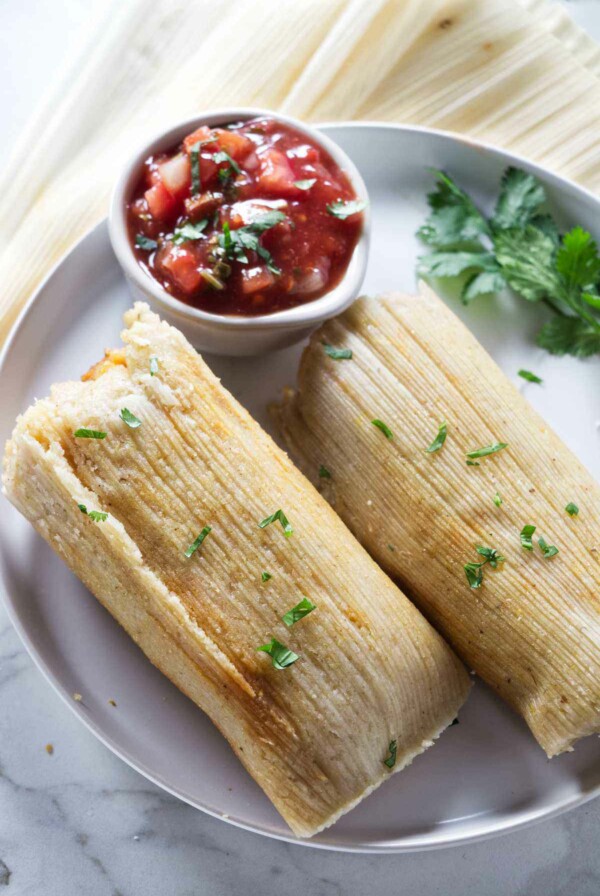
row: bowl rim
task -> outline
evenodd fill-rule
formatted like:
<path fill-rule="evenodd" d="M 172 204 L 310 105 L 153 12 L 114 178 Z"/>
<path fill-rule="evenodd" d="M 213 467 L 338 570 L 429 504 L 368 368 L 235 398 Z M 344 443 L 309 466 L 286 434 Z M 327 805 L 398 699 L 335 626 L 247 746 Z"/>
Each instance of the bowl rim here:
<path fill-rule="evenodd" d="M 127 278 L 152 301 L 170 315 L 195 324 L 231 330 L 250 329 L 307 328 L 340 313 L 348 307 L 358 295 L 366 272 L 371 226 L 369 198 L 365 183 L 355 164 L 341 147 L 316 127 L 283 113 L 257 107 L 239 107 L 233 106 L 207 110 L 179 121 L 140 144 L 123 167 L 112 190 L 108 219 L 109 236 L 114 253 Z M 363 214 L 363 228 L 344 274 L 337 285 L 322 296 L 290 309 L 258 316 L 222 315 L 195 308 L 172 296 L 140 267 L 129 242 L 125 212 L 125 201 L 144 161 L 149 155 L 172 145 L 203 124 L 213 127 L 234 121 L 243 121 L 262 117 L 269 117 L 295 128 L 326 150 L 347 175 L 358 198 L 366 200 L 367 204 Z"/>

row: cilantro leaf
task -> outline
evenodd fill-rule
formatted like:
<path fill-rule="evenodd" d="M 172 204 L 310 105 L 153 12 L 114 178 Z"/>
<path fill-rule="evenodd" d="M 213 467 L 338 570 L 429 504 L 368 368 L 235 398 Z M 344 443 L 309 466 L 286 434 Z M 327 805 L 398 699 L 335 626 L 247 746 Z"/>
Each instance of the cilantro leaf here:
<path fill-rule="evenodd" d="M 204 231 L 208 224 L 208 219 L 204 219 L 194 224 L 194 223 L 188 221 L 173 231 L 173 236 L 171 240 L 175 245 L 179 245 L 185 242 L 199 240 L 202 236 Z"/>
<path fill-rule="evenodd" d="M 580 358 L 585 358 L 600 353 L 600 326 L 595 326 L 579 318 L 562 316 L 556 316 L 542 327 L 536 339 L 538 345 L 554 355 L 561 355 L 570 354 Z"/>
<path fill-rule="evenodd" d="M 79 438 L 86 438 L 100 440 L 106 438 L 107 432 L 84 428 L 80 428 L 73 432 L 74 437 Z"/>
<path fill-rule="evenodd" d="M 261 574 L 261 580 L 263 583 L 266 582 L 272 578 L 272 574 L 268 573 L 270 572 L 263 571 Z"/>
<path fill-rule="evenodd" d="M 486 547 L 479 544 L 476 548 L 477 553 L 484 558 L 482 562 L 468 562 L 463 566 L 469 586 L 473 589 L 477 589 L 481 587 L 483 580 L 483 568 L 488 562 L 493 569 L 497 569 L 499 563 L 504 562 L 505 558 L 495 549 Z"/>
<path fill-rule="evenodd" d="M 239 166 L 235 160 L 225 151 L 221 151 L 214 153 L 212 157 L 214 162 L 219 165 L 226 162 L 230 169 L 234 171 L 236 174 L 240 174 L 241 170 Z"/>
<path fill-rule="evenodd" d="M 293 529 L 287 518 L 282 510 L 278 508 L 278 510 L 260 522 L 259 526 L 261 529 L 277 521 L 279 521 L 284 531 L 284 535 L 289 538 L 293 533 Z"/>
<path fill-rule="evenodd" d="M 497 233 L 494 237 L 494 246 L 497 260 L 502 270 L 504 277 L 510 286 L 525 299 L 535 302 L 554 296 L 561 296 L 562 286 L 554 265 L 555 245 L 547 235 L 530 224 L 523 229 L 515 228 Z"/>
<path fill-rule="evenodd" d="M 484 557 L 493 569 L 497 568 L 499 562 L 502 562 L 506 559 L 495 549 L 489 548 L 482 546 L 476 546 L 477 553 Z"/>
<path fill-rule="evenodd" d="M 536 527 L 532 525 L 525 525 L 522 529 L 520 535 L 520 539 L 522 547 L 528 551 L 532 551 L 533 549 L 532 537 L 536 530 Z"/>
<path fill-rule="evenodd" d="M 461 300 L 464 305 L 468 305 L 476 298 L 483 295 L 489 295 L 500 291 L 506 287 L 506 281 L 499 269 L 496 271 L 487 271 L 476 274 L 469 278 L 463 287 L 461 294 Z"/>
<path fill-rule="evenodd" d="M 383 761 L 384 765 L 391 769 L 395 765 L 397 757 L 397 740 L 391 740 L 388 746 L 388 755 Z"/>
<path fill-rule="evenodd" d="M 212 526 L 204 526 L 202 530 L 192 544 L 188 547 L 184 553 L 187 558 L 189 558 L 196 552 L 207 536 L 212 530 Z"/>
<path fill-rule="evenodd" d="M 353 353 L 351 349 L 345 348 L 337 348 L 325 342 L 323 342 L 325 353 L 331 358 L 335 360 L 352 359 Z"/>
<path fill-rule="evenodd" d="M 428 195 L 428 201 L 431 211 L 424 225 L 419 229 L 418 234 L 424 242 L 439 249 L 478 242 L 480 237 L 489 232 L 488 224 L 468 195 L 459 188 L 452 179 L 443 171 L 432 169 L 438 181 L 435 190 Z"/>
<path fill-rule="evenodd" d="M 522 227 L 529 223 L 539 210 L 540 206 L 545 202 L 545 192 L 543 186 L 534 176 L 514 167 L 509 167 L 503 174 L 500 193 L 492 219 L 492 226 L 497 229 L 509 229 L 515 227 Z"/>
<path fill-rule="evenodd" d="M 538 540 L 539 546 L 543 553 L 546 558 L 550 558 L 554 556 L 559 553 L 559 549 L 554 546 L 548 545 L 541 536 Z"/>
<path fill-rule="evenodd" d="M 123 422 L 125 422 L 129 427 L 134 429 L 140 427 L 143 422 L 138 418 L 130 411 L 126 408 L 122 408 L 119 414 L 119 416 Z"/>
<path fill-rule="evenodd" d="M 387 439 L 392 440 L 393 438 L 393 433 L 386 424 L 382 421 L 378 419 L 371 420 L 372 425 L 373 425 L 382 431 Z"/>
<path fill-rule="evenodd" d="M 346 201 L 342 200 L 338 200 L 332 203 L 326 205 L 326 209 L 329 214 L 339 219 L 344 220 L 353 215 L 360 213 L 366 208 L 367 204 L 365 200 L 356 199 Z"/>
<path fill-rule="evenodd" d="M 467 453 L 467 458 L 472 459 L 488 456 L 506 448 L 508 443 L 495 442 L 493 444 Z"/>
<path fill-rule="evenodd" d="M 454 277 L 467 271 L 475 269 L 482 271 L 498 272 L 499 268 L 495 260 L 493 253 L 485 251 L 436 251 L 419 258 L 417 271 L 420 276 L 443 277 Z"/>
<path fill-rule="evenodd" d="M 86 505 L 78 503 L 78 507 L 82 513 L 86 514 L 89 518 L 96 522 L 101 522 L 105 521 L 108 517 L 108 513 L 94 510 L 90 511 L 87 510 Z"/>
<path fill-rule="evenodd" d="M 260 235 L 285 220 L 287 216 L 278 210 L 270 210 L 260 214 L 252 221 L 247 224 L 232 230 L 228 222 L 224 222 L 222 233 L 218 235 L 218 243 L 226 257 L 242 263 L 250 263 L 246 251 L 254 251 L 265 261 L 269 270 L 277 276 L 282 272 L 274 263 L 270 252 L 260 244 Z"/>
<path fill-rule="evenodd" d="M 136 234 L 135 241 L 135 246 L 142 249 L 147 251 L 151 251 L 155 250 L 158 246 L 157 241 L 149 238 L 142 234 Z"/>
<path fill-rule="evenodd" d="M 329 470 L 323 465 L 320 465 L 318 474 L 320 479 L 321 478 L 326 479 L 332 479 L 331 474 Z"/>
<path fill-rule="evenodd" d="M 484 562 L 476 563 L 470 562 L 463 565 L 469 586 L 474 589 L 481 587 L 483 579 L 482 567 L 484 566 Z"/>
<path fill-rule="evenodd" d="M 311 602 L 308 598 L 303 597 L 301 601 L 290 610 L 283 615 L 282 620 L 286 626 L 290 627 L 316 609 L 316 605 Z"/>
<path fill-rule="evenodd" d="M 577 505 L 570 501 L 565 508 L 566 512 L 572 517 L 578 515 L 579 509 Z"/>
<path fill-rule="evenodd" d="M 439 427 L 438 432 L 435 438 L 429 446 L 424 450 L 428 453 L 433 453 L 439 450 L 443 445 L 446 439 L 447 435 L 447 424 L 444 422 L 442 422 Z"/>
<path fill-rule="evenodd" d="M 293 183 L 298 188 L 305 191 L 310 189 L 316 182 L 317 178 L 312 178 L 310 179 L 298 180 Z"/>
<path fill-rule="evenodd" d="M 261 651 L 267 653 L 271 658 L 273 667 L 278 670 L 282 670 L 290 666 L 298 660 L 299 656 L 273 637 L 270 642 L 257 648 L 257 652 Z"/>
<path fill-rule="evenodd" d="M 562 244 L 556 255 L 556 270 L 564 277 L 568 290 L 577 287 L 586 287 L 596 283 L 600 275 L 600 259 L 598 255 L 597 246 L 589 234 L 580 227 L 575 227 L 563 237 Z"/>
<path fill-rule="evenodd" d="M 498 492 L 496 492 L 493 499 L 495 506 L 499 507 L 503 504 L 503 500 Z"/>
<path fill-rule="evenodd" d="M 542 384 L 543 380 L 539 377 L 530 371 L 523 369 L 518 370 L 518 375 L 523 379 L 529 382 L 537 384 Z"/>

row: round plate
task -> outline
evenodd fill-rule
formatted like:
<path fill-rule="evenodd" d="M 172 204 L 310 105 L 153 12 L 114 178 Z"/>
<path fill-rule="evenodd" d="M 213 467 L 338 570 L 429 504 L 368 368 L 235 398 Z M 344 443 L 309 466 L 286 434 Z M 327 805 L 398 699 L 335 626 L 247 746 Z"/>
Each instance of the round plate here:
<path fill-rule="evenodd" d="M 2 588 L 11 618 L 38 666 L 72 709 L 108 747 L 149 779 L 197 808 L 254 831 L 292 841 L 293 835 L 206 716 L 163 677 L 19 514 L 3 499 L 0 527 Z M 310 841 L 310 845 L 343 850 L 385 852 L 421 849 L 466 841 L 515 828 L 577 804 L 600 790 L 600 759 L 596 737 L 581 742 L 574 752 L 548 761 L 522 722 L 478 682 L 460 717 L 460 724 L 449 729 L 436 745 L 325 832 Z M 421 129 L 385 125 L 355 124 L 325 127 L 359 166 L 370 192 L 373 218 L 372 248 L 365 290 L 414 289 L 415 258 L 422 249 L 413 234 L 427 212 L 425 197 L 433 182 L 427 166 L 443 167 L 486 205 L 506 164 L 515 163 L 536 173 L 547 186 L 552 211 L 563 223 L 578 223 L 591 230 L 600 216 L 600 203 L 589 193 L 505 153 Z M 122 313 L 129 305 L 127 288 L 109 245 L 104 223 L 85 237 L 57 267 L 28 305 L 17 324 L 2 358 L 0 384 L 0 441 L 9 437 L 16 417 L 35 397 L 45 396 L 52 382 L 77 378 L 110 346 L 118 344 Z M 600 418 L 599 363 L 553 358 L 532 346 L 541 311 L 519 299 L 478 300 L 469 310 L 448 299 L 511 379 L 522 366 L 544 376 L 544 387 L 520 382 L 529 399 L 597 477 L 600 471 L 597 422 Z M 207 358 L 224 383 L 267 429 L 265 405 L 294 380 L 301 347 L 257 359 Z M 482 414 L 493 396 L 481 395 Z M 84 695 L 81 703 L 72 701 L 74 691 Z M 116 698 L 118 709 L 108 705 L 108 698 Z"/>

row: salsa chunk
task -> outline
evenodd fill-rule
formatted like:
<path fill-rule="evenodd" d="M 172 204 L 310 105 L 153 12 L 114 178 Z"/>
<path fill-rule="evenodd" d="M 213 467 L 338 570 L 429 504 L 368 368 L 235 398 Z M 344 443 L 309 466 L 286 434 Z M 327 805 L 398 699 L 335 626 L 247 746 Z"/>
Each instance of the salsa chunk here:
<path fill-rule="evenodd" d="M 225 315 L 263 315 L 286 309 L 314 300 L 329 291 L 341 281 L 362 231 L 364 202 L 358 199 L 347 176 L 326 151 L 295 129 L 274 119 L 265 117 L 214 128 L 201 126 L 170 151 L 147 158 L 126 210 L 131 247 L 141 267 L 174 297 L 202 310 Z"/>

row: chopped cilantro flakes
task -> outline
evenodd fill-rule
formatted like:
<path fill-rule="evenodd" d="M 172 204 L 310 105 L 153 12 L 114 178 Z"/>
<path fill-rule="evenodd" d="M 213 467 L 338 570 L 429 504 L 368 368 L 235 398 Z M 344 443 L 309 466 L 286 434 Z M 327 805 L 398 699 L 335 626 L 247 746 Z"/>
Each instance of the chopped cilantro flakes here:
<path fill-rule="evenodd" d="M 383 758 L 383 763 L 390 769 L 394 767 L 397 757 L 397 740 L 393 739 L 395 740 L 391 740 L 388 746 L 388 754 L 384 760 Z"/>
<path fill-rule="evenodd" d="M 271 658 L 273 667 L 278 670 L 282 670 L 290 666 L 298 660 L 299 656 L 273 637 L 270 642 L 257 648 L 257 652 L 266 652 Z"/>
<path fill-rule="evenodd" d="M 191 545 L 184 552 L 186 557 L 189 558 L 196 552 L 203 542 L 207 536 L 212 530 L 212 526 L 204 526 L 202 530 Z"/>
<path fill-rule="evenodd" d="M 323 342 L 325 353 L 334 360 L 352 359 L 353 353 L 351 349 L 345 348 L 336 348 L 325 342 Z"/>
<path fill-rule="evenodd" d="M 286 626 L 290 627 L 316 609 L 316 606 L 308 598 L 304 597 L 299 603 L 283 615 L 282 620 Z"/>
<path fill-rule="evenodd" d="M 382 421 L 378 419 L 373 419 L 371 422 L 373 426 L 381 430 L 387 439 L 392 440 L 393 438 L 393 434 L 389 427 Z"/>
<path fill-rule="evenodd" d="M 84 428 L 80 428 L 73 432 L 74 437 L 79 438 L 86 438 L 90 439 L 101 440 L 106 438 L 107 432 Z"/>
<path fill-rule="evenodd" d="M 438 432 L 435 438 L 428 448 L 425 449 L 427 453 L 433 453 L 439 450 L 443 445 L 446 439 L 447 435 L 447 424 L 444 422 L 442 422 L 439 427 Z"/>
<path fill-rule="evenodd" d="M 282 509 L 280 509 L 275 512 L 260 522 L 259 526 L 261 529 L 277 521 L 279 521 L 284 531 L 285 536 L 289 538 L 293 533 L 293 529 Z"/>

